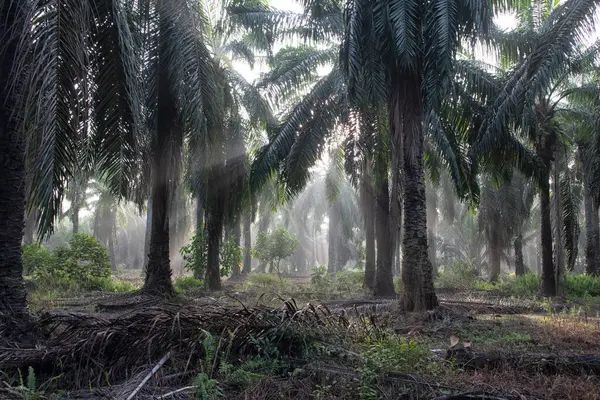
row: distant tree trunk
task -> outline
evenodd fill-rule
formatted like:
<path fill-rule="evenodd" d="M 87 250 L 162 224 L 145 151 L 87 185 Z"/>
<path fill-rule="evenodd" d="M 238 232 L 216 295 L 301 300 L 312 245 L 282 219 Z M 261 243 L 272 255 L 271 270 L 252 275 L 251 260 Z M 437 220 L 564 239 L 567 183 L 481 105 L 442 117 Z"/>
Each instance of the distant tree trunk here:
<path fill-rule="evenodd" d="M 151 204 L 153 208 L 149 212 L 151 220 L 151 229 L 148 258 L 148 262 L 146 268 L 146 276 L 143 290 L 152 294 L 169 295 L 174 294 L 171 278 L 171 274 L 169 252 L 169 219 L 168 212 L 169 194 L 169 189 L 166 176 L 163 173 L 157 174 L 153 183 L 152 198 Z M 157 161 L 157 171 L 161 171 L 160 165 L 168 160 Z M 163 155 L 155 156 L 160 159 L 168 158 Z"/>
<path fill-rule="evenodd" d="M 489 233 L 489 242 L 488 240 L 490 259 L 490 276 L 489 280 L 493 283 L 497 282 L 500 274 L 501 252 L 500 243 L 500 239 L 498 233 L 498 229 L 492 226 Z"/>
<path fill-rule="evenodd" d="M 269 227 L 271 216 L 271 211 L 266 204 L 260 204 L 260 213 L 258 227 L 258 233 L 267 232 Z M 255 270 L 255 272 L 265 273 L 266 269 L 266 263 L 260 261 L 258 266 Z"/>
<path fill-rule="evenodd" d="M 241 241 L 241 227 L 240 222 L 238 218 L 237 217 L 232 228 L 232 238 L 237 246 L 240 247 Z M 232 276 L 233 278 L 237 278 L 240 276 L 241 272 L 240 268 L 236 265 L 233 269 L 232 272 Z"/>
<path fill-rule="evenodd" d="M 371 181 L 368 171 L 368 167 L 365 167 L 361 184 L 362 196 L 362 202 L 361 202 L 365 227 L 366 252 L 365 259 L 365 264 L 364 287 L 374 290 L 376 269 L 375 246 L 375 203 Z"/>
<path fill-rule="evenodd" d="M 207 266 L 205 281 L 206 287 L 210 290 L 215 291 L 221 289 L 220 269 L 220 264 L 219 260 L 221 239 L 223 235 L 223 210 L 217 205 L 213 211 L 206 214 L 207 232 L 208 241 Z"/>
<path fill-rule="evenodd" d="M 339 212 L 339 207 L 337 199 L 329 208 L 328 246 L 328 273 L 335 274 L 340 268 L 340 255 L 341 247 L 340 249 L 341 224 Z"/>
<path fill-rule="evenodd" d="M 429 200 L 427 210 L 428 234 L 429 256 L 432 266 L 433 276 L 435 277 L 437 274 L 437 263 L 436 259 L 437 253 L 436 254 L 437 248 L 437 222 L 438 218 L 437 205 L 437 196 L 434 192 Z"/>
<path fill-rule="evenodd" d="M 375 279 L 374 294 L 378 296 L 386 297 L 394 295 L 393 276 L 392 270 L 393 266 L 393 248 L 394 244 L 390 232 L 389 201 L 389 188 L 387 178 L 382 183 L 377 201 L 376 220 L 377 254 L 377 266 Z"/>
<path fill-rule="evenodd" d="M 204 206 L 204 200 L 199 194 L 196 201 L 196 230 L 197 232 L 203 229 L 204 223 L 204 215 L 205 211 Z"/>
<path fill-rule="evenodd" d="M 74 235 L 79 233 L 79 216 L 81 200 L 80 201 L 79 184 L 75 181 L 72 188 L 73 192 L 73 195 L 71 207 L 72 216 L 71 214 L 72 222 L 72 230 Z"/>
<path fill-rule="evenodd" d="M 34 235 L 37 228 L 37 220 L 38 214 L 37 210 L 32 210 L 30 214 L 26 214 L 25 219 L 25 227 L 24 240 L 24 244 L 30 244 L 34 242 Z"/>
<path fill-rule="evenodd" d="M 560 152 L 557 152 L 556 159 L 554 166 L 554 177 L 553 182 L 554 186 L 553 195 L 555 199 L 554 203 L 555 219 L 554 229 L 555 235 L 555 256 L 556 260 L 555 265 L 557 290 L 557 294 L 563 294 L 566 289 L 565 262 L 564 252 L 563 233 L 562 229 L 563 225 L 560 176 L 560 164 L 559 160 Z"/>
<path fill-rule="evenodd" d="M 175 97 L 172 92 L 172 84 L 169 72 L 165 61 L 167 49 L 165 43 L 160 43 L 159 48 L 159 58 L 158 83 L 157 130 L 153 144 L 153 161 L 151 203 L 151 229 L 148 260 L 143 291 L 148 293 L 172 296 L 174 291 L 171 279 L 171 273 L 169 253 L 170 246 L 169 217 L 169 212 L 173 194 L 176 192 L 173 182 L 173 174 L 176 170 L 175 161 L 180 156 L 182 135 L 182 129 L 179 123 Z M 161 36 L 165 36 L 170 28 L 164 10 L 160 10 L 159 29 Z"/>
<path fill-rule="evenodd" d="M 523 237 L 520 232 L 514 240 L 515 264 L 515 272 L 516 276 L 521 276 L 525 274 L 525 269 L 523 257 Z"/>
<path fill-rule="evenodd" d="M 117 269 L 117 268 L 115 256 L 115 246 L 114 242 L 115 236 L 114 228 L 112 228 L 108 240 L 109 260 L 110 258 L 111 269 L 114 273 Z"/>
<path fill-rule="evenodd" d="M 306 273 L 306 250 L 305 248 L 306 244 L 306 240 L 304 235 L 302 235 L 300 240 L 300 244 L 297 250 L 296 255 L 296 273 L 300 275 L 302 275 Z"/>
<path fill-rule="evenodd" d="M 402 279 L 404 288 L 403 303 L 405 311 L 419 311 L 433 309 L 438 305 L 433 283 L 433 270 L 429 255 L 427 239 L 427 209 L 426 202 L 423 153 L 424 149 L 424 139 L 422 122 L 424 117 L 424 112 L 421 94 L 422 76 L 396 76 L 392 102 L 402 113 L 403 123 L 393 131 L 392 135 L 403 135 L 404 165 L 403 178 L 404 208 L 403 253 Z"/>
<path fill-rule="evenodd" d="M 247 274 L 251 272 L 252 259 L 251 254 L 252 243 L 251 232 L 251 228 L 252 218 L 251 213 L 247 213 L 247 215 L 244 215 L 243 222 L 243 227 L 244 249 L 244 256 L 242 273 Z"/>
<path fill-rule="evenodd" d="M 148 263 L 148 259 L 150 247 L 150 242 L 152 222 L 152 196 L 149 196 L 147 203 L 147 207 L 146 224 L 145 228 L 144 249 L 144 256 L 143 271 L 145 272 Z"/>
<path fill-rule="evenodd" d="M 22 38 L 21 32 L 27 17 L 27 2 L 16 4 L 9 1 L 0 1 L 0 35 L 3 39 L 0 48 L 0 240 L 0 324 L 6 334 L 18 333 L 10 326 L 14 324 L 24 324 L 27 318 L 27 307 L 26 294 L 22 274 L 22 245 L 24 229 L 26 173 L 25 160 L 26 139 L 24 134 L 12 117 L 16 104 L 9 82 L 11 72 L 16 66 L 16 56 L 19 43 Z"/>
<path fill-rule="evenodd" d="M 585 146 L 587 144 L 579 144 L 579 157 L 583 167 L 584 208 L 585 215 L 586 243 L 586 273 L 592 275 L 596 275 L 600 274 L 600 234 L 599 211 L 598 195 L 592 190 L 592 164 L 590 158 L 586 153 Z"/>
<path fill-rule="evenodd" d="M 543 296 L 556 296 L 556 276 L 553 262 L 552 235 L 552 230 L 550 214 L 551 210 L 550 203 L 550 188 L 548 175 L 542 179 L 540 186 L 540 199 L 541 221 L 541 242 L 542 264 L 542 275 L 541 292 Z"/>

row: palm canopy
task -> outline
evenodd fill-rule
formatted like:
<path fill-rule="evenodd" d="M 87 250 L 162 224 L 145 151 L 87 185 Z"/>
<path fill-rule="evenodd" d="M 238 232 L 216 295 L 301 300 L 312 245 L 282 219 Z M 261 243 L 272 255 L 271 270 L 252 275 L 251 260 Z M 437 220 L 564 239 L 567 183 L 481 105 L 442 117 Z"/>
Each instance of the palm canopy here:
<path fill-rule="evenodd" d="M 55 1 L 37 0 L 33 4 L 21 50 L 21 74 L 24 84 L 19 113 L 22 117 L 22 128 L 29 133 L 28 162 L 32 177 L 29 207 L 41 209 L 39 227 L 42 234 L 50 232 L 65 192 L 65 183 L 77 168 L 96 170 L 114 194 L 142 202 L 146 194 L 144 187 L 149 177 L 145 154 L 156 149 L 161 133 L 157 131 L 159 68 L 163 64 L 170 76 L 172 97 L 183 135 L 210 134 L 205 128 L 208 121 L 220 119 L 218 105 L 205 99 L 217 99 L 213 76 L 215 72 L 204 36 L 200 2 L 193 0 L 179 0 L 164 2 L 148 0 L 131 3 L 114 0 Z M 176 175 L 179 167 L 175 164 L 171 174 Z"/>
<path fill-rule="evenodd" d="M 597 47 L 584 48 L 585 39 L 589 37 L 594 25 L 594 13 L 598 6 L 598 2 L 594 0 L 569 0 L 555 7 L 546 19 L 540 22 L 537 28 L 533 27 L 524 33 L 514 34 L 492 42 L 501 42 L 500 54 L 514 63 L 503 84 L 480 130 L 478 142 L 476 148 L 479 153 L 490 153 L 496 150 L 501 150 L 504 144 L 511 141 L 511 136 L 515 129 L 532 142 L 538 141 L 540 132 L 538 124 L 540 113 L 547 115 L 553 114 L 560 102 L 571 90 L 563 91 L 567 79 L 596 61 L 598 56 Z M 546 126 L 550 131 L 553 126 Z"/>

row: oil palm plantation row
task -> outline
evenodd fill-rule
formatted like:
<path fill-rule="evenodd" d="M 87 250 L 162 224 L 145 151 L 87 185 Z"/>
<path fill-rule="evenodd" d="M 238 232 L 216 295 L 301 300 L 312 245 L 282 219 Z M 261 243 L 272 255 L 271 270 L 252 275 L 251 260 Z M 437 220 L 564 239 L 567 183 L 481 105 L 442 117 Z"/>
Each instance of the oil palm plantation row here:
<path fill-rule="evenodd" d="M 540 197 L 543 294 L 555 295 L 566 268 L 574 266 L 578 238 L 577 209 L 585 202 L 588 273 L 599 272 L 598 205 L 600 139 L 594 121 L 599 119 L 598 48 L 586 42 L 594 26 L 595 0 L 568 0 L 562 3 L 533 1 L 302 0 L 303 13 L 277 11 L 261 1 L 139 0 L 34 1 L 0 0 L 6 46 L 2 46 L 2 154 L 0 192 L 1 237 L 0 296 L 6 315 L 24 315 L 26 306 L 20 263 L 25 198 L 30 215 L 38 215 L 39 237 L 49 234 L 66 195 L 75 199 L 89 175 L 101 181 L 115 198 L 148 205 L 148 253 L 144 291 L 151 294 L 172 295 L 171 264 L 174 207 L 179 185 L 188 185 L 197 200 L 197 221 L 202 221 L 209 238 L 207 284 L 210 289 L 220 289 L 219 248 L 225 230 L 238 237 L 242 218 L 247 251 L 251 223 L 257 210 L 265 230 L 272 209 L 259 191 L 267 182 L 283 190 L 276 202 L 297 196 L 311 180 L 311 168 L 327 149 L 339 149 L 329 182 L 342 183 L 341 162 L 360 199 L 366 244 L 365 285 L 381 296 L 393 295 L 394 260 L 402 258 L 403 306 L 408 310 L 430 309 L 438 304 L 433 285 L 436 246 L 431 244 L 439 203 L 426 194 L 426 180 L 435 184 L 443 173 L 459 198 L 481 206 L 479 228 L 486 233 L 488 258 L 496 279 L 502 253 L 512 245 L 517 259 L 533 200 L 532 182 Z M 339 192 L 329 195 L 331 271 L 339 270 L 344 227 Z M 250 66 L 264 59 L 269 68 L 253 86 L 233 66 L 240 59 Z M 494 26 L 494 17 L 503 12 L 516 12 L 519 28 L 503 33 Z M 483 48 L 499 62 L 495 66 L 475 60 L 474 49 Z M 112 228 L 99 227 L 109 244 Z M 105 208 L 113 217 L 114 204 Z M 581 197 L 575 189 L 582 182 Z"/>
<path fill-rule="evenodd" d="M 204 156 L 193 172 L 214 193 L 227 193 L 237 189 L 244 178 L 245 153 L 243 149 L 240 98 L 232 95 L 233 85 L 246 91 L 246 110 L 255 126 L 269 110 L 250 97 L 248 85 L 228 70 L 222 54 L 251 56 L 243 40 L 217 44 L 215 36 L 230 34 L 232 26 L 211 25 L 206 12 L 218 5 L 186 0 L 125 2 L 114 0 L 20 2 L 2 0 L 3 35 L 9 45 L 2 47 L 2 91 L 8 100 L 3 105 L 3 150 L 2 179 L 6 179 L 3 209 L 2 304 L 8 315 L 22 315 L 26 307 L 21 273 L 20 249 L 25 201 L 25 176 L 29 177 L 27 198 L 29 210 L 38 210 L 39 239 L 51 233 L 66 192 L 66 182 L 73 182 L 80 171 L 92 171 L 116 198 L 131 200 L 141 205 L 148 197 L 150 232 L 144 291 L 167 296 L 173 293 L 169 253 L 169 212 L 180 181 L 184 149 Z M 219 201 L 206 201 L 208 209 Z M 74 193 L 75 185 L 69 185 L 69 193 Z M 213 207 L 209 215 L 220 215 Z M 228 177 L 222 190 L 222 176 Z"/>
<path fill-rule="evenodd" d="M 432 156 L 423 157 L 427 146 L 440 156 L 455 184 L 458 194 L 479 202 L 479 192 L 476 178 L 479 172 L 489 173 L 496 182 L 509 181 L 516 169 L 535 180 L 541 191 L 543 253 L 546 267 L 544 293 L 555 294 L 553 279 L 559 271 L 552 266 L 552 246 L 566 239 L 552 239 L 560 233 L 573 245 L 575 237 L 573 229 L 558 229 L 552 234 L 551 219 L 562 220 L 566 226 L 572 213 L 561 206 L 560 195 L 555 196 L 554 217 L 550 218 L 550 177 L 553 158 L 553 145 L 544 138 L 556 136 L 558 122 L 541 109 L 540 99 L 554 96 L 552 111 L 579 90 L 563 87 L 565 79 L 585 71 L 598 51 L 584 46 L 593 26 L 593 15 L 599 3 L 595 1 L 539 2 L 524 1 L 454 2 L 368 1 L 317 1 L 305 3 L 305 14 L 293 16 L 270 13 L 266 9 L 244 10 L 245 22 L 255 29 L 280 30 L 303 40 L 304 46 L 312 44 L 312 52 L 302 47 L 294 62 L 282 63 L 287 69 L 278 73 L 279 80 L 269 81 L 276 96 L 295 87 L 297 93 L 308 92 L 289 113 L 284 126 L 265 148 L 254 168 L 252 178 L 259 180 L 275 169 L 281 170 L 292 193 L 302 186 L 306 172 L 319 156 L 326 138 L 341 125 L 346 135 L 352 135 L 349 125 L 358 120 L 355 112 L 383 116 L 376 128 L 389 135 L 388 143 L 391 187 L 402 187 L 402 192 L 392 189 L 388 207 L 392 222 L 381 230 L 391 229 L 393 238 L 400 219 L 399 195 L 403 192 L 403 258 L 404 304 L 407 309 L 428 308 L 435 304 L 430 261 L 427 253 L 426 208 L 424 182 L 425 166 L 430 167 Z M 491 50 L 506 67 L 502 69 L 468 59 L 469 43 L 479 43 Z M 505 33 L 494 27 L 493 19 L 499 12 L 516 11 L 519 24 L 517 31 Z M 331 73 L 316 78 L 311 74 L 321 62 L 332 64 Z M 342 41 L 341 59 L 332 61 L 326 50 Z M 344 33 L 342 37 L 328 31 L 340 17 L 344 16 Z M 560 184 L 553 189 L 558 193 L 569 193 L 568 185 Z M 323 36 L 302 35 L 313 31 L 319 25 Z"/>

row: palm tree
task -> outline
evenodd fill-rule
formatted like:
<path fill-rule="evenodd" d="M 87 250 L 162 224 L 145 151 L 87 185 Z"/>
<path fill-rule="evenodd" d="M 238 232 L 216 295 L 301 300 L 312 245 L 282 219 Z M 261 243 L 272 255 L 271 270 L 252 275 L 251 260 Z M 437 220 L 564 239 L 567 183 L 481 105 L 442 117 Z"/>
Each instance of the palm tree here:
<path fill-rule="evenodd" d="M 139 103 L 132 100 L 137 92 L 130 81 L 137 73 L 129 47 L 135 41 L 126 23 L 126 9 L 121 2 L 108 0 L 90 2 L 86 1 L 50 1 L 18 2 L 3 0 L 0 4 L 3 21 L 3 37 L 8 38 L 8 45 L 2 48 L 2 89 L 7 100 L 2 104 L 4 129 L 11 133 L 1 136 L 10 143 L 1 147 L 11 159 L 11 170 L 1 173 L 10 191 L 4 198 L 11 201 L 21 223 L 8 225 L 0 234 L 22 241 L 22 214 L 19 210 L 24 204 L 22 191 L 25 187 L 23 146 L 27 142 L 27 169 L 32 171 L 28 185 L 28 210 L 39 209 L 38 222 L 39 240 L 50 233 L 55 219 L 59 215 L 66 185 L 76 168 L 81 167 L 79 156 L 82 143 L 93 144 L 94 151 L 86 154 L 85 165 L 97 165 L 115 192 L 125 195 L 127 184 L 133 177 L 135 109 Z M 9 262 L 12 267 L 2 268 L 7 278 L 0 286 L 8 290 L 1 298 L 12 299 L 13 313 L 23 314 L 25 304 L 20 275 L 20 250 L 7 240 L 6 254 L 0 258 Z M 3 221 L 13 221 L 7 214 Z"/>
<path fill-rule="evenodd" d="M 453 75 L 454 57 L 461 41 L 485 33 L 491 28 L 494 11 L 503 7 L 501 2 L 478 2 L 414 1 L 394 0 L 375 2 L 356 0 L 349 3 L 345 43 L 342 58 L 349 81 L 350 93 L 355 98 L 369 100 L 387 107 L 390 124 L 390 139 L 392 151 L 392 171 L 401 175 L 403 192 L 403 260 L 402 277 L 404 285 L 403 304 L 407 310 L 431 309 L 438 304 L 434 289 L 432 265 L 428 255 L 424 169 L 424 138 L 426 133 L 434 138 L 433 143 L 445 144 L 446 158 L 456 149 L 448 145 L 454 141 L 451 124 L 443 124 L 442 99 Z M 450 166 L 457 183 L 465 180 L 457 169 Z M 392 205 L 398 201 L 396 191 L 392 191 Z M 458 153 L 449 158 L 459 159 Z"/>
<path fill-rule="evenodd" d="M 15 324 L 25 321 L 26 313 L 26 294 L 22 276 L 21 246 L 23 238 L 25 207 L 25 180 L 26 176 L 25 159 L 26 138 L 17 114 L 19 100 L 18 95 L 21 88 L 12 84 L 20 78 L 17 74 L 19 47 L 25 35 L 21 28 L 29 16 L 28 4 L 16 4 L 11 1 L 1 0 L 0 5 L 0 19 L 4 22 L 0 28 L 0 35 L 6 39 L 0 50 L 0 96 L 4 99 L 0 104 L 0 200 L 0 258 L 0 316 L 3 326 L 9 327 L 7 331 L 2 330 L 2 334 L 10 333 Z"/>
<path fill-rule="evenodd" d="M 216 72 L 214 78 L 219 88 L 217 96 L 221 109 L 221 119 L 209 122 L 207 130 L 213 133 L 213 138 L 208 144 L 201 137 L 192 137 L 188 144 L 193 162 L 190 166 L 193 191 L 204 211 L 209 245 L 206 284 L 212 290 L 220 290 L 219 251 L 225 225 L 229 225 L 233 231 L 239 230 L 240 218 L 243 208 L 249 205 L 251 196 L 247 189 L 246 153 L 245 142 L 264 126 L 268 131 L 278 124 L 268 105 L 255 86 L 245 80 L 234 68 L 233 62 L 240 60 L 253 67 L 255 62 L 256 39 L 252 33 L 236 24 L 235 20 L 230 17 L 229 10 L 237 2 L 209 0 L 204 2 L 205 23 L 204 28 L 206 46 L 211 55 L 211 61 Z M 215 98 L 208 101 L 215 102 Z"/>
<path fill-rule="evenodd" d="M 493 104 L 478 144 L 478 152 L 500 151 L 516 126 L 530 144 L 541 164 L 538 180 L 541 202 L 542 278 L 542 294 L 552 296 L 557 294 L 557 279 L 552 250 L 553 241 L 551 221 L 550 175 L 556 147 L 561 137 L 561 126 L 555 117 L 557 109 L 565 95 L 562 85 L 567 78 L 593 59 L 590 53 L 581 53 L 582 38 L 586 38 L 593 25 L 593 16 L 598 4 L 595 0 L 569 0 L 557 6 L 554 2 L 533 2 L 529 10 L 520 17 L 525 28 L 507 39 L 501 35 L 498 44 L 502 54 L 516 63 Z M 531 12 L 534 10 L 543 10 L 542 14 Z"/>

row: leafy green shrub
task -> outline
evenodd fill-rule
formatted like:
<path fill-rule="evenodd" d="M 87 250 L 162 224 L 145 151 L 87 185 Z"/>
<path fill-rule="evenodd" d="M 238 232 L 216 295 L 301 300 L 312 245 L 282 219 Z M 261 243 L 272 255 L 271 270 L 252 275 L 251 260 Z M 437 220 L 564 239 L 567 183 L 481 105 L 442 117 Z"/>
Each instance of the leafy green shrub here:
<path fill-rule="evenodd" d="M 319 266 L 310 269 L 311 273 L 310 278 L 311 285 L 316 292 L 328 292 L 331 288 L 333 283 L 331 278 L 327 271 L 327 267 L 323 266 Z"/>
<path fill-rule="evenodd" d="M 95 278 L 90 280 L 86 286 L 86 290 L 94 290 L 106 292 L 121 293 L 130 292 L 136 290 L 137 288 L 133 283 L 116 279 L 113 277 L 106 277 L 102 278 Z"/>
<path fill-rule="evenodd" d="M 454 260 L 453 263 L 444 267 L 439 274 L 437 281 L 438 285 L 443 288 L 466 289 L 474 288 L 473 287 L 479 274 L 476 266 L 471 263 L 468 263 L 461 260 Z"/>
<path fill-rule="evenodd" d="M 263 371 L 255 369 L 249 369 L 244 362 L 237 367 L 231 364 L 224 362 L 223 361 L 220 367 L 219 374 L 224 377 L 224 384 L 233 389 L 240 390 L 248 387 L 266 376 L 261 373 Z"/>
<path fill-rule="evenodd" d="M 207 265 L 208 243 L 207 236 L 202 226 L 200 227 L 192 238 L 192 242 L 180 248 L 180 253 L 182 256 L 185 263 L 184 267 L 188 270 L 191 271 L 196 279 L 203 279 L 206 271 Z"/>
<path fill-rule="evenodd" d="M 184 268 L 192 272 L 195 278 L 200 280 L 204 278 L 206 272 L 208 256 L 208 238 L 203 228 L 200 228 L 192 238 L 191 242 L 180 249 L 180 253 L 183 258 L 185 263 Z M 236 244 L 234 239 L 232 238 L 223 242 L 220 249 L 220 275 L 223 277 L 228 275 L 232 272 L 234 268 L 240 268 L 243 258 L 242 248 Z"/>
<path fill-rule="evenodd" d="M 432 364 L 429 360 L 430 351 L 425 345 L 411 340 L 407 341 L 402 337 L 395 335 L 388 335 L 370 343 L 367 346 L 361 353 L 363 360 L 363 364 L 360 369 L 361 376 L 360 381 L 361 384 L 359 396 L 363 400 L 379 399 L 378 392 L 376 388 L 377 382 L 377 377 L 382 374 L 397 372 L 424 372 L 428 373 L 432 368 Z"/>
<path fill-rule="evenodd" d="M 352 295 L 363 292 L 364 271 L 358 270 L 353 270 L 345 269 L 338 272 L 335 278 L 336 290 L 341 293 L 344 293 L 348 295 Z"/>
<path fill-rule="evenodd" d="M 533 296 L 538 295 L 541 283 L 541 277 L 533 273 L 528 273 L 521 276 L 511 276 L 494 285 L 492 284 L 480 284 L 478 288 L 482 289 L 491 290 L 495 289 L 510 295 L 518 297 Z M 587 296 L 600 296 L 600 277 L 597 277 L 584 274 L 578 274 L 574 275 L 567 275 L 566 279 L 567 285 L 567 294 L 574 298 L 583 298 Z"/>
<path fill-rule="evenodd" d="M 287 258 L 295 253 L 299 245 L 299 240 L 295 235 L 289 234 L 284 227 L 279 227 L 271 232 L 260 232 L 257 238 L 257 242 L 252 250 L 252 255 L 264 263 L 269 264 L 271 272 L 275 271 L 279 275 L 281 275 L 280 264 L 282 260 Z"/>
<path fill-rule="evenodd" d="M 402 278 L 401 276 L 398 276 L 394 278 L 393 282 L 396 293 L 401 293 L 405 290 L 404 289 Z"/>
<path fill-rule="evenodd" d="M 102 281 L 111 277 L 110 262 L 107 250 L 95 237 L 85 234 L 75 234 L 66 246 L 60 246 L 50 253 L 50 257 L 40 248 L 28 247 L 28 266 L 35 281 L 42 282 L 46 285 L 56 285 L 62 287 L 67 287 L 74 284 L 85 290 L 96 290 L 102 287 Z"/>
<path fill-rule="evenodd" d="M 185 293 L 189 292 L 196 291 L 204 287 L 204 282 L 191 276 L 184 276 L 186 277 L 176 278 L 174 285 L 176 291 Z"/>
<path fill-rule="evenodd" d="M 271 288 L 279 286 L 281 282 L 276 276 L 271 274 L 265 273 L 253 273 L 248 275 L 248 284 L 252 286 L 263 288 Z"/>
<path fill-rule="evenodd" d="M 496 288 L 501 291 L 516 297 L 530 296 L 534 296 L 539 293 L 541 282 L 541 276 L 538 276 L 532 273 L 528 273 L 521 276 L 516 276 L 513 278 L 504 279 L 496 285 Z"/>
<path fill-rule="evenodd" d="M 587 296 L 600 296 L 600 276 L 593 276 L 585 274 L 579 274 L 577 275 L 567 275 L 567 293 L 571 296 L 577 298 L 583 298 Z"/>
<path fill-rule="evenodd" d="M 53 253 L 40 243 L 24 244 L 22 256 L 23 270 L 23 275 L 33 275 L 37 271 L 43 271 L 48 266 L 54 262 Z"/>
<path fill-rule="evenodd" d="M 242 248 L 236 243 L 234 238 L 231 238 L 225 241 L 224 241 L 221 247 L 220 258 L 220 275 L 223 277 L 228 275 L 236 269 L 239 271 L 241 267 L 243 259 L 243 252 Z"/>
<path fill-rule="evenodd" d="M 430 353 L 426 345 L 411 340 L 407 340 L 400 336 L 394 335 L 390 335 L 370 343 L 361 353 L 364 359 L 364 367 L 368 368 L 378 373 L 395 372 L 407 372 L 422 371 L 428 367 L 428 357 Z"/>

